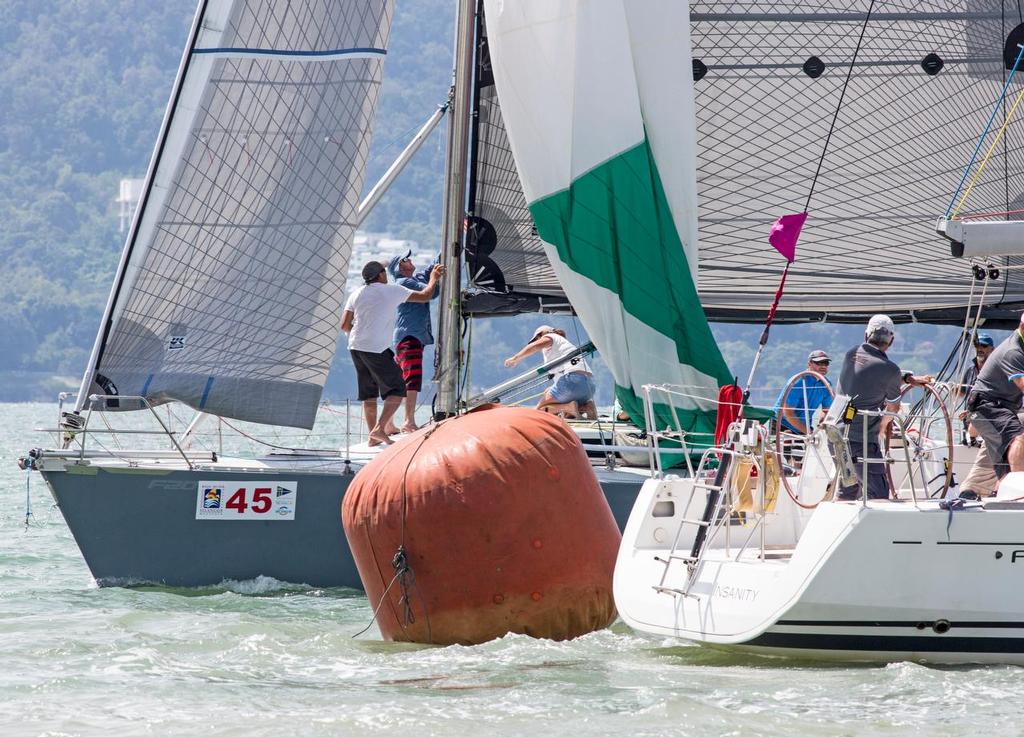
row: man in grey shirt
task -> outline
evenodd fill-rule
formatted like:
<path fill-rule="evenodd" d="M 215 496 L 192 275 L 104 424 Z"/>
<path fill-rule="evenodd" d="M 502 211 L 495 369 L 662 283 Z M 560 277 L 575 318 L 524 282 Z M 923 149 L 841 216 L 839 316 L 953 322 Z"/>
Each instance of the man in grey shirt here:
<path fill-rule="evenodd" d="M 1001 479 L 1010 471 L 1024 471 L 1024 426 L 1018 416 L 1021 406 L 1024 387 L 1024 314 L 1021 325 L 992 352 L 982 367 L 968 399 L 968 408 L 971 421 L 983 440 L 997 476 Z"/>
<path fill-rule="evenodd" d="M 887 357 L 886 352 L 896 338 L 892 320 L 887 315 L 875 315 L 870 319 L 865 332 L 865 343 L 849 350 L 845 355 L 839 381 L 839 393 L 851 396 L 851 406 L 859 410 L 876 411 L 882 409 L 892 412 L 898 411 L 903 381 L 914 384 L 930 383 L 931 377 L 916 378 L 909 372 L 902 372 L 896 364 Z M 850 427 L 848 440 L 858 479 L 862 482 L 863 467 L 862 458 L 882 459 L 879 436 L 891 421 L 890 417 L 866 417 L 857 413 Z M 876 499 L 888 499 L 890 491 L 884 464 L 868 463 L 867 498 Z M 836 498 L 840 500 L 854 500 L 860 497 L 860 484 L 840 488 Z M 865 421 L 867 425 L 867 444 L 864 433 Z"/>

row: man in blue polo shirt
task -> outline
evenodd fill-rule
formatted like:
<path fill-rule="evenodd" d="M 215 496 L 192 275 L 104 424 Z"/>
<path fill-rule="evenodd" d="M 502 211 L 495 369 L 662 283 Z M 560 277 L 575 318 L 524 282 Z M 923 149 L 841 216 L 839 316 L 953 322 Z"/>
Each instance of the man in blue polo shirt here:
<path fill-rule="evenodd" d="M 394 336 L 395 358 L 402 372 L 406 390 L 404 405 L 405 422 L 400 429 L 392 424 L 388 429 L 388 433 L 405 432 L 415 432 L 418 428 L 415 421 L 415 416 L 418 394 L 422 389 L 423 372 L 422 365 L 424 347 L 434 343 L 431 327 L 430 306 L 428 302 L 409 302 L 398 305 Z M 404 256 L 398 255 L 391 259 L 387 269 L 396 283 L 414 291 L 422 291 L 429 282 L 432 269 L 438 262 L 438 258 L 429 266 L 417 272 L 411 258 L 411 249 Z M 430 298 L 435 300 L 441 291 L 436 287 Z"/>
<path fill-rule="evenodd" d="M 810 434 L 813 417 L 818 408 L 828 409 L 832 402 L 832 394 L 825 379 L 831 360 L 824 350 L 815 350 L 809 354 L 806 370 L 814 374 L 806 374 L 796 381 L 786 397 L 781 392 L 774 406 L 775 417 L 785 430 L 802 435 Z"/>

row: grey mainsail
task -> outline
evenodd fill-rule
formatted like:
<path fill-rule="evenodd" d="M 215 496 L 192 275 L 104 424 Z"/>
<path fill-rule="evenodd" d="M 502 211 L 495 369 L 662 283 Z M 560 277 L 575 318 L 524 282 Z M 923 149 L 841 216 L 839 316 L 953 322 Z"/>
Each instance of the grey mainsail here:
<path fill-rule="evenodd" d="M 776 321 L 861 321 L 865 314 L 886 310 L 897 319 L 961 323 L 967 304 L 985 291 L 985 315 L 994 322 L 1014 321 L 1024 301 L 1022 260 L 1011 257 L 992 260 L 998 276 L 975 282 L 971 262 L 951 257 L 947 241 L 935 235 L 935 221 L 949 202 L 1008 74 L 1003 52 L 1009 36 L 1024 19 L 1019 3 L 996 0 L 876 0 L 801 238 Z M 762 321 L 778 285 L 783 260 L 766 242 L 770 226 L 779 215 L 802 211 L 869 3 L 761 1 L 740 3 L 690 2 L 697 119 L 699 238 L 698 292 L 710 320 Z M 539 241 L 521 236 L 529 229 L 513 214 L 517 229 L 494 249 L 494 258 L 504 270 L 505 289 L 474 294 L 465 307 L 473 314 L 536 311 L 541 301 L 528 297 L 536 291 L 557 302 L 557 291 L 531 289 L 530 280 L 505 264 L 524 264 L 541 276 L 545 268 L 529 265 L 542 252 Z M 1008 219 L 1019 218 L 1024 210 L 1024 120 L 1011 124 L 971 197 L 970 207 Z M 505 139 L 492 130 L 498 120 L 484 94 L 478 146 Z M 503 213 L 517 213 L 518 196 L 502 186 Z M 476 198 L 477 214 L 492 206 L 485 187 Z M 1001 127 L 1008 105 L 997 110 L 994 129 Z M 1010 99 L 1024 86 L 1021 77 L 1010 86 Z"/>
<path fill-rule="evenodd" d="M 128 238 L 108 308 L 80 394 L 80 408 L 90 393 L 145 396 L 152 405 L 175 400 L 212 414 L 268 424 L 311 427 L 338 338 L 349 255 L 393 9 L 391 0 L 297 0 L 287 3 L 264 0 L 208 0 L 200 4 L 148 175 L 146 190 Z M 138 409 L 138 401 L 106 400 L 96 409 Z"/>

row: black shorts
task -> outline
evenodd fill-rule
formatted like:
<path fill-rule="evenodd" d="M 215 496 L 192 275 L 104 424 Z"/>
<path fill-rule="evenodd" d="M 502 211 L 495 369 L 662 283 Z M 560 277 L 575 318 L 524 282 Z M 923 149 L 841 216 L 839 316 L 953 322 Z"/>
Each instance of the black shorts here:
<path fill-rule="evenodd" d="M 969 418 L 985 444 L 996 474 L 1001 480 L 1009 471 L 1009 465 L 1007 461 L 1007 453 L 1010 445 L 1017 436 L 1024 435 L 1024 427 L 1015 409 L 988 402 L 980 402 Z"/>
<path fill-rule="evenodd" d="M 374 399 L 378 396 L 383 399 L 394 396 L 401 397 L 406 396 L 405 382 L 392 350 L 388 349 L 381 353 L 374 353 L 355 350 L 349 350 L 357 373 L 358 387 L 358 397 L 360 401 Z"/>

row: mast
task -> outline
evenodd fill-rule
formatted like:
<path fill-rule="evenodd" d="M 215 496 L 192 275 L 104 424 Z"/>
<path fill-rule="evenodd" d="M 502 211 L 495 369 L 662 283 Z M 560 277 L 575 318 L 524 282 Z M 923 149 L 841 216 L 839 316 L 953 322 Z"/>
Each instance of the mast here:
<path fill-rule="evenodd" d="M 437 420 L 454 415 L 458 409 L 459 370 L 461 362 L 461 252 L 466 195 L 469 123 L 472 99 L 471 93 L 473 76 L 475 13 L 476 0 L 457 0 L 453 80 L 448 131 L 441 247 L 441 261 L 447 268 L 447 275 L 443 282 L 440 298 L 437 349 L 435 355 L 435 381 L 438 386 L 434 415 Z"/>

